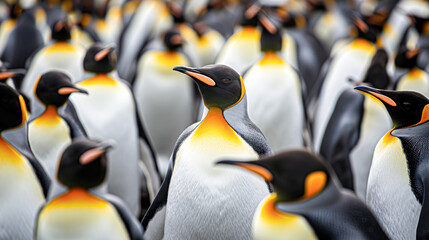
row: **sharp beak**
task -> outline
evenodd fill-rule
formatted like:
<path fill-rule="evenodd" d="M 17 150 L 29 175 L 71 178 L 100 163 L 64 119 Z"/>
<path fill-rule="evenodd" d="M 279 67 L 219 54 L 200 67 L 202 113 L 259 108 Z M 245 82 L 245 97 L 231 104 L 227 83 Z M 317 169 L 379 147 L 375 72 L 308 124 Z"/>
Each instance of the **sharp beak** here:
<path fill-rule="evenodd" d="M 422 51 L 418 48 L 415 49 L 411 50 L 410 50 L 406 52 L 406 58 L 409 59 L 413 58 L 414 57 Z"/>
<path fill-rule="evenodd" d="M 179 72 L 181 72 L 198 80 L 204 83 L 209 86 L 214 86 L 216 85 L 215 81 L 211 78 L 207 76 L 200 73 L 197 69 L 181 66 L 177 66 L 172 69 Z"/>
<path fill-rule="evenodd" d="M 58 94 L 62 95 L 66 95 L 77 92 L 85 94 L 87 94 L 89 93 L 85 90 L 80 88 L 74 87 L 63 87 L 58 90 Z"/>
<path fill-rule="evenodd" d="M 384 94 L 380 90 L 372 88 L 365 86 L 357 86 L 359 87 L 355 87 L 354 89 L 364 93 L 370 94 L 384 103 L 394 107 L 397 106 L 396 102 L 392 99 Z"/>
<path fill-rule="evenodd" d="M 82 155 L 79 160 L 82 165 L 85 165 L 90 163 L 101 156 L 106 153 L 108 149 L 112 148 L 114 144 L 111 142 L 107 141 L 107 142 L 100 143 L 98 147 L 89 150 L 83 154 Z"/>
<path fill-rule="evenodd" d="M 241 167 L 257 174 L 262 177 L 267 181 L 272 181 L 273 177 L 270 171 L 263 167 L 259 165 L 255 164 L 251 162 L 236 161 L 228 160 L 221 160 L 223 161 L 219 161 L 215 164 L 222 164 L 233 165 Z"/>
<path fill-rule="evenodd" d="M 94 59 L 97 61 L 99 61 L 106 57 L 107 55 L 114 51 L 116 47 L 115 46 L 114 44 L 113 44 L 109 46 L 100 51 L 95 55 Z"/>

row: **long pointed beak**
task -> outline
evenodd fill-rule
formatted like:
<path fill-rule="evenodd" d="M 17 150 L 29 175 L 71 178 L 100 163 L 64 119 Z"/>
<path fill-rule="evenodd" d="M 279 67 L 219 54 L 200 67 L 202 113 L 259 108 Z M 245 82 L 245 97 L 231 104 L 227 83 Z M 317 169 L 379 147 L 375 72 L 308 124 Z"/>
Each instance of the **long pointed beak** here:
<path fill-rule="evenodd" d="M 191 76 L 191 77 L 200 81 L 210 86 L 214 86 L 216 85 L 215 81 L 211 78 L 205 75 L 204 75 L 197 70 L 193 68 L 182 66 L 175 66 L 173 69 L 173 70 L 184 73 L 185 74 Z"/>
<path fill-rule="evenodd" d="M 58 90 L 58 94 L 62 95 L 66 95 L 77 92 L 85 94 L 87 94 L 89 93 L 85 90 L 80 88 L 74 87 L 63 87 Z"/>
<path fill-rule="evenodd" d="M 0 80 L 6 79 L 8 78 L 15 77 L 24 76 L 26 72 L 24 69 L 16 69 L 14 70 L 9 70 L 6 72 L 0 72 Z"/>
<path fill-rule="evenodd" d="M 383 102 L 389 105 L 394 107 L 398 105 L 396 103 L 394 100 L 387 96 L 383 94 L 380 90 L 372 88 L 365 86 L 357 86 L 359 87 L 355 87 L 354 89 L 364 93 L 367 93 L 373 96 Z"/>
<path fill-rule="evenodd" d="M 108 149 L 112 148 L 114 144 L 111 142 L 107 141 L 107 142 L 100 143 L 98 147 L 91 149 L 84 153 L 80 158 L 79 162 L 83 165 L 89 164 L 90 163 L 104 154 L 108 151 Z"/>
<path fill-rule="evenodd" d="M 276 27 L 269 19 L 265 14 L 260 14 L 259 13 L 258 18 L 260 22 L 263 26 L 269 33 L 274 34 L 277 32 L 277 28 Z"/>
<path fill-rule="evenodd" d="M 113 44 L 111 45 L 110 45 L 105 48 L 97 53 L 94 58 L 97 62 L 101 60 L 107 56 L 109 54 L 115 50 L 116 46 Z"/>
<path fill-rule="evenodd" d="M 236 161 L 230 160 L 221 160 L 223 161 L 219 161 L 215 164 L 222 164 L 233 165 L 241 167 L 257 174 L 264 178 L 267 181 L 272 181 L 273 177 L 270 171 L 263 167 L 259 165 L 255 164 L 251 162 Z"/>

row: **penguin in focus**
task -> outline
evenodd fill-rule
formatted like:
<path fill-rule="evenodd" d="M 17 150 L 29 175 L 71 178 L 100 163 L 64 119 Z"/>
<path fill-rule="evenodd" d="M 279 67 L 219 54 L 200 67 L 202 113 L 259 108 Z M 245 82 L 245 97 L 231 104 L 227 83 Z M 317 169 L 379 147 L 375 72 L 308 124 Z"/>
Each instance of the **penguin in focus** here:
<path fill-rule="evenodd" d="M 36 81 L 40 75 L 48 71 L 55 70 L 62 71 L 69 75 L 73 83 L 79 81 L 83 75 L 82 61 L 85 54 L 85 49 L 79 45 L 71 42 L 71 32 L 72 26 L 69 21 L 59 20 L 52 27 L 52 41 L 46 46 L 36 53 L 31 61 L 30 66 L 22 84 L 22 91 L 32 99 L 32 108 L 37 116 L 43 108 L 35 98 L 34 91 L 34 86 Z"/>
<path fill-rule="evenodd" d="M 299 149 L 297 150 L 287 151 L 271 156 L 264 157 L 256 161 L 245 161 L 223 160 L 216 164 L 222 164 L 235 165 L 257 174 L 272 184 L 274 192 L 261 201 L 254 215 L 252 227 L 253 240 L 307 239 L 329 239 L 333 240 L 350 239 L 388 239 L 371 212 L 362 201 L 357 198 L 351 191 L 342 188 L 335 174 L 328 164 L 319 156 L 306 150 Z"/>
<path fill-rule="evenodd" d="M 131 213 L 120 199 L 110 195 L 105 195 L 99 196 L 89 191 L 94 188 L 100 185 L 105 181 L 108 161 L 107 154 L 108 150 L 112 147 L 110 143 L 86 139 L 80 139 L 75 141 L 64 150 L 59 163 L 57 176 L 58 180 L 68 188 L 66 192 L 48 202 L 40 209 L 36 219 L 37 224 L 35 228 L 34 235 L 35 239 L 143 239 L 143 232 L 137 220 Z"/>
<path fill-rule="evenodd" d="M 390 239 L 427 239 L 429 235 L 428 228 L 428 209 L 427 193 L 428 163 L 427 141 L 429 134 L 428 130 L 429 110 L 429 100 L 419 93 L 410 91 L 395 91 L 381 90 L 359 85 L 355 89 L 366 94 L 370 94 L 382 102 L 391 117 L 394 127 L 380 139 L 375 149 L 368 181 L 366 203 L 373 212 Z"/>
<path fill-rule="evenodd" d="M 58 71 L 49 71 L 41 76 L 36 82 L 35 87 L 35 93 L 37 100 L 43 104 L 44 108 L 44 112 L 29 122 L 28 131 L 29 146 L 35 156 L 42 165 L 49 176 L 51 180 L 55 180 L 56 169 L 62 152 L 71 142 L 73 138 L 86 136 L 84 130 L 77 128 L 79 125 L 75 123 L 75 119 L 70 119 L 67 115 L 59 114 L 58 109 L 66 104 L 71 93 L 79 93 L 88 94 L 85 90 L 77 88 L 66 74 Z"/>
<path fill-rule="evenodd" d="M 83 63 L 84 68 L 87 73 L 87 78 L 76 84 L 78 88 L 86 90 L 89 95 L 72 95 L 70 99 L 81 122 L 89 138 L 112 139 L 117 142 L 117 147 L 108 154 L 110 159 L 107 180 L 108 192 L 122 198 L 133 213 L 138 215 L 141 209 L 140 198 L 140 191 L 143 181 L 147 187 L 144 192 L 148 194 L 148 201 L 153 199 L 160 185 L 160 178 L 156 160 L 156 155 L 141 122 L 133 94 L 128 85 L 117 78 L 116 65 L 116 56 L 114 52 L 115 46 L 98 43 L 92 46 L 86 53 Z M 140 179 L 141 175 L 145 175 L 145 181 Z M 148 147 L 150 154 L 145 152 Z"/>
<path fill-rule="evenodd" d="M 194 113 L 196 110 L 194 95 L 194 84 L 190 77 L 170 70 L 177 65 L 190 65 L 190 61 L 187 56 L 181 50 L 184 40 L 179 32 L 171 29 L 164 34 L 164 41 L 165 50 L 150 50 L 143 54 L 139 61 L 137 74 L 133 89 L 137 103 L 137 107 L 142 117 L 149 136 L 152 141 L 157 157 L 161 173 L 165 176 L 168 166 L 168 162 L 176 141 L 185 128 L 194 122 Z"/>
<path fill-rule="evenodd" d="M 304 136 L 305 111 L 303 103 L 303 89 L 301 85 L 301 79 L 299 74 L 281 55 L 283 41 L 282 40 L 282 30 L 270 22 L 263 21 L 263 27 L 260 42 L 260 46 L 263 56 L 248 70 L 244 76 L 244 82 L 248 95 L 248 108 L 249 116 L 256 125 L 260 128 L 274 152 L 304 146 Z"/>
<path fill-rule="evenodd" d="M 202 120 L 188 127 L 177 140 L 175 148 L 171 157 L 169 169 L 159 192 L 143 219 L 142 224 L 145 230 L 145 236 L 149 239 L 204 239 L 208 237 L 212 239 L 251 239 L 251 224 L 254 212 L 258 204 L 269 192 L 269 188 L 263 180 L 252 177 L 246 172 L 215 165 L 217 160 L 228 157 L 237 159 L 248 158 L 256 159 L 261 155 L 269 155 L 271 151 L 263 135 L 248 117 L 245 90 L 243 80 L 236 71 L 225 65 L 217 64 L 196 68 L 177 66 L 173 69 L 192 77 L 196 82 L 201 92 L 206 109 Z"/>
<path fill-rule="evenodd" d="M 320 148 L 320 155 L 324 157 L 334 170 L 343 187 L 350 189 L 356 192 L 357 196 L 365 201 L 367 181 L 373 157 L 374 150 L 378 141 L 391 127 L 391 121 L 389 116 L 383 105 L 374 97 L 360 94 L 350 87 L 343 91 L 339 97 L 329 121 Z M 390 84 L 390 77 L 387 72 L 386 68 L 388 60 L 387 52 L 383 49 L 378 49 L 371 62 L 370 66 L 362 83 L 381 89 L 387 89 Z"/>
<path fill-rule="evenodd" d="M 34 221 L 37 211 L 44 202 L 49 189 L 50 181 L 43 168 L 37 160 L 33 157 L 28 149 L 17 148 L 3 136 L 10 130 L 20 128 L 26 124 L 27 116 L 26 106 L 23 97 L 15 90 L 4 83 L 0 83 L 0 113 L 1 117 L 0 122 L 0 185 L 2 200 L 0 203 L 0 238 L 9 240 L 16 239 L 31 239 L 34 227 Z"/>

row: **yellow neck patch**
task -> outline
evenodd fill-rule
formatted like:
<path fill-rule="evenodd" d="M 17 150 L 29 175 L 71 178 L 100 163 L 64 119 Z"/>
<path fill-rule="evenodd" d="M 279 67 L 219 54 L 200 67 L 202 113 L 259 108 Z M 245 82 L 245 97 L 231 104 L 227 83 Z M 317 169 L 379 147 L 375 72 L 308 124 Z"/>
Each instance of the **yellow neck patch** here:
<path fill-rule="evenodd" d="M 83 207 L 93 208 L 96 207 L 106 207 L 109 203 L 91 194 L 87 190 L 80 188 L 72 188 L 64 194 L 54 199 L 46 206 L 45 210 L 51 210 L 60 208 Z"/>
<path fill-rule="evenodd" d="M 322 171 L 311 172 L 306 178 L 305 181 L 305 195 L 304 193 L 303 199 L 308 199 L 316 195 L 322 191 L 326 185 L 327 179 L 326 173 Z"/>
<path fill-rule="evenodd" d="M 57 124 L 61 121 L 61 117 L 58 115 L 56 107 L 50 105 L 49 107 L 48 105 L 44 113 L 36 119 L 34 120 L 34 124 L 39 125 L 37 124 L 44 125 L 53 125 Z"/>
<path fill-rule="evenodd" d="M 198 141 L 202 138 L 209 136 L 215 136 L 225 141 L 227 141 L 231 144 L 241 144 L 239 137 L 226 121 L 223 115 L 223 111 L 219 108 L 214 107 L 209 109 L 209 111 L 207 115 L 195 131 L 195 132 L 191 140 L 194 141 Z"/>
<path fill-rule="evenodd" d="M 84 86 L 93 85 L 115 85 L 117 84 L 115 79 L 111 78 L 109 75 L 102 73 L 98 74 L 97 73 L 94 77 L 90 78 L 87 79 L 79 83 L 78 85 Z"/>
<path fill-rule="evenodd" d="M 24 160 L 21 154 L 11 145 L 0 136 L 0 164 L 3 168 L 7 165 L 12 165 L 16 166 L 21 163 Z"/>
<path fill-rule="evenodd" d="M 75 46 L 74 46 L 68 42 L 64 41 L 58 41 L 60 42 L 56 42 L 50 46 L 47 47 L 46 50 L 47 53 L 58 52 L 74 52 L 76 51 Z"/>
<path fill-rule="evenodd" d="M 422 78 L 424 73 L 423 71 L 417 68 L 414 68 L 410 70 L 408 74 L 410 79 L 415 79 Z"/>
<path fill-rule="evenodd" d="M 241 31 L 236 35 L 240 37 L 240 38 L 251 39 L 257 39 L 259 42 L 260 36 L 260 32 L 254 27 L 250 26 L 246 26 L 241 29 Z"/>
<path fill-rule="evenodd" d="M 177 65 L 180 65 L 187 62 L 187 60 L 180 54 L 174 51 L 167 51 L 163 52 L 155 52 L 155 57 L 157 61 L 162 63 L 168 66 L 169 70 L 172 70 L 169 68 L 172 68 Z"/>
<path fill-rule="evenodd" d="M 370 42 L 364 39 L 361 39 L 359 38 L 355 40 L 349 45 L 353 48 L 364 50 L 368 51 L 372 53 L 375 53 L 376 49 L 376 47 Z"/>
<path fill-rule="evenodd" d="M 279 57 L 276 53 L 269 51 L 271 52 L 266 52 L 263 57 L 259 62 L 259 64 L 263 66 L 268 65 L 283 65 L 284 63 L 284 62 L 281 57 Z"/>
<path fill-rule="evenodd" d="M 397 139 L 395 138 L 397 137 L 395 137 L 391 134 L 394 129 L 392 129 L 384 135 L 381 141 L 382 141 L 383 146 L 387 146 L 388 145 Z"/>
<path fill-rule="evenodd" d="M 261 211 L 261 218 L 273 224 L 283 225 L 286 223 L 290 222 L 295 221 L 298 216 L 282 212 L 277 209 L 275 205 L 276 203 L 277 194 L 276 193 L 272 193 L 269 197 L 268 196 L 263 204 Z"/>

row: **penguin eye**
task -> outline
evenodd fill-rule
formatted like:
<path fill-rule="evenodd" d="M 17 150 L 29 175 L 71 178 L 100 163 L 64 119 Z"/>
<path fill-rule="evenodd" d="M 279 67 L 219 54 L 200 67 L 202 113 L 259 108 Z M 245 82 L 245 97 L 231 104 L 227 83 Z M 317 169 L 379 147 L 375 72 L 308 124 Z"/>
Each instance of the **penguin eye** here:
<path fill-rule="evenodd" d="M 412 104 L 409 102 L 403 102 L 402 105 L 405 110 L 408 110 L 412 108 Z"/>
<path fill-rule="evenodd" d="M 229 79 L 222 79 L 221 81 L 224 83 L 229 83 L 232 81 Z"/>

